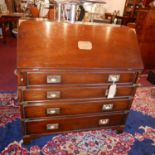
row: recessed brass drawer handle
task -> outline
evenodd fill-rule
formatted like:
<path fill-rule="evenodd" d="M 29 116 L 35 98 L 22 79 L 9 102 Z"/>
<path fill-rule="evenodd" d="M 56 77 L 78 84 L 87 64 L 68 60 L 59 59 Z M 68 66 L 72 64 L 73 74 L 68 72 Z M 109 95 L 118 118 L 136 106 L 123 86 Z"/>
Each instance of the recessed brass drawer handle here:
<path fill-rule="evenodd" d="M 54 130 L 59 129 L 59 124 L 57 123 L 53 124 L 47 124 L 46 127 L 47 130 Z"/>
<path fill-rule="evenodd" d="M 51 92 L 47 92 L 47 99 L 51 99 L 60 98 L 60 94 L 62 94 L 58 91 L 55 91 Z"/>
<path fill-rule="evenodd" d="M 99 125 L 105 125 L 109 124 L 109 121 L 111 120 L 107 119 L 100 119 L 99 121 Z"/>
<path fill-rule="evenodd" d="M 47 78 L 47 83 L 49 84 L 51 84 L 54 83 L 52 84 L 57 83 L 61 83 L 61 76 L 59 75 L 48 75 Z"/>
<path fill-rule="evenodd" d="M 59 114 L 60 112 L 60 108 L 47 108 L 46 112 L 47 112 L 48 115 Z"/>
<path fill-rule="evenodd" d="M 109 82 L 118 82 L 120 78 L 120 75 L 118 74 L 111 74 L 110 76 L 109 74 L 108 81 Z"/>
<path fill-rule="evenodd" d="M 103 104 L 102 109 L 103 111 L 108 110 L 112 110 L 113 108 L 113 104 Z"/>

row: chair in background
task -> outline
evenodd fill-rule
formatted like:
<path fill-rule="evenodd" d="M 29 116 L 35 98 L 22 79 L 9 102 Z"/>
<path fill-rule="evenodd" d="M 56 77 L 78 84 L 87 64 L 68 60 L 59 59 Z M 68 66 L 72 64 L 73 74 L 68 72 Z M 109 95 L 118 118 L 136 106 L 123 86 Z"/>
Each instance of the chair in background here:
<path fill-rule="evenodd" d="M 5 0 L 7 7 L 8 11 L 12 13 L 13 12 L 15 12 L 15 1 L 13 0 Z"/>
<path fill-rule="evenodd" d="M 39 10 L 36 6 L 30 5 L 29 8 L 30 13 L 32 17 L 36 18 L 39 17 Z"/>
<path fill-rule="evenodd" d="M 55 20 L 56 18 L 56 2 L 54 0 L 50 0 L 49 3 L 49 8 L 47 16 L 49 20 Z"/>
<path fill-rule="evenodd" d="M 54 8 L 50 8 L 48 12 L 48 16 L 47 16 L 49 20 L 55 20 L 55 9 Z"/>

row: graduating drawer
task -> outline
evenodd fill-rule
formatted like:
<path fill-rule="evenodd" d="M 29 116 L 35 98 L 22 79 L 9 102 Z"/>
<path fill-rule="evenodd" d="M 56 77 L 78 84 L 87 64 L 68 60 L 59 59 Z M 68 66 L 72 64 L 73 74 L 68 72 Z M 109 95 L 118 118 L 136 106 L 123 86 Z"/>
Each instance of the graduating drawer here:
<path fill-rule="evenodd" d="M 126 119 L 127 115 L 128 114 L 115 114 L 111 115 L 92 115 L 75 117 L 61 118 L 43 119 L 30 120 L 24 121 L 25 130 L 25 134 L 33 134 L 50 133 L 59 132 L 75 130 L 96 128 L 112 126 L 121 125 L 123 125 Z"/>
<path fill-rule="evenodd" d="M 89 73 L 88 71 L 82 72 L 67 72 L 67 71 L 63 73 L 59 72 L 27 72 L 27 76 L 23 74 L 20 75 L 23 75 L 19 77 L 21 77 L 21 81 L 18 81 L 18 84 L 21 85 L 25 84 L 28 86 L 46 85 L 59 84 L 96 84 L 103 83 L 112 82 L 112 78 L 115 78 L 117 83 L 135 83 L 137 74 L 134 72 L 128 72 L 124 73 L 120 72 L 109 73 L 95 72 Z"/>
<path fill-rule="evenodd" d="M 53 88 L 53 87 L 46 89 L 48 88 L 40 88 L 26 89 L 22 90 L 21 95 L 21 101 L 25 101 L 44 100 L 50 100 L 69 99 L 78 99 L 97 98 L 107 98 L 108 95 L 110 91 L 108 86 L 103 86 L 101 87 L 81 87 L 63 88 L 62 87 L 56 88 L 57 87 Z M 135 91 L 135 87 L 127 85 L 128 86 L 119 86 L 116 88 L 116 92 L 115 95 L 114 93 L 112 98 L 118 97 L 122 97 L 133 96 L 133 95 Z"/>
<path fill-rule="evenodd" d="M 57 116 L 70 115 L 83 114 L 94 113 L 111 112 L 120 111 L 129 110 L 131 104 L 131 100 L 123 99 L 125 100 L 119 99 L 115 100 L 111 100 L 107 101 L 107 100 L 94 101 L 76 102 L 52 102 L 48 101 L 31 103 L 32 102 L 26 103 L 28 104 L 23 105 L 24 114 L 23 115 L 24 118 L 29 118 L 46 117 Z"/>

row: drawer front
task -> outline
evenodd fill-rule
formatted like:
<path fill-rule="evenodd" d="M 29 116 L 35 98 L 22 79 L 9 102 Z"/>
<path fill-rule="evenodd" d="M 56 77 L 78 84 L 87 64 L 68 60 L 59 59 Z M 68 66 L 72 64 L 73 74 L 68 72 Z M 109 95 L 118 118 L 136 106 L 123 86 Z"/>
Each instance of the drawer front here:
<path fill-rule="evenodd" d="M 68 99 L 79 99 L 96 98 L 102 98 L 102 97 L 106 98 L 107 94 L 108 94 L 109 88 L 105 87 L 78 87 L 76 88 L 69 89 L 61 88 L 57 88 L 59 89 L 54 88 L 48 89 L 27 89 L 23 90 L 21 94 L 22 94 L 22 101 L 26 101 L 43 100 L 51 100 Z M 116 90 L 116 92 L 113 98 L 117 97 L 128 96 L 133 96 L 134 92 L 135 92 L 133 88 L 134 87 L 117 87 Z"/>
<path fill-rule="evenodd" d="M 27 86 L 36 85 L 44 85 L 61 84 L 92 84 L 112 82 L 112 77 L 116 78 L 116 82 L 123 83 L 134 83 L 136 79 L 136 73 L 132 72 L 133 73 L 77 73 L 79 72 L 72 74 L 74 73 L 64 73 L 66 74 L 58 73 L 44 73 L 40 72 L 42 73 L 27 73 L 27 76 L 21 76 L 21 80 L 18 81 L 19 85 L 23 85 L 26 84 Z"/>
<path fill-rule="evenodd" d="M 111 101 L 95 101 L 77 102 L 38 102 L 34 104 L 29 103 L 26 105 L 22 107 L 24 111 L 24 113 L 23 117 L 25 118 L 29 118 L 46 117 L 56 116 L 71 115 L 81 114 L 96 113 L 108 112 L 121 111 L 127 110 L 129 109 L 131 104 L 131 100 L 116 100 Z"/>
<path fill-rule="evenodd" d="M 110 126 L 123 125 L 127 116 L 128 115 L 119 114 L 111 115 L 95 116 L 91 116 L 79 117 L 71 118 L 65 119 L 67 118 L 56 119 L 46 120 L 48 119 L 43 120 L 39 120 L 33 121 L 24 122 L 25 130 L 25 134 L 33 134 L 50 133 L 68 131 L 74 130 L 85 129 L 89 128 L 89 129 L 93 128 L 106 127 Z"/>

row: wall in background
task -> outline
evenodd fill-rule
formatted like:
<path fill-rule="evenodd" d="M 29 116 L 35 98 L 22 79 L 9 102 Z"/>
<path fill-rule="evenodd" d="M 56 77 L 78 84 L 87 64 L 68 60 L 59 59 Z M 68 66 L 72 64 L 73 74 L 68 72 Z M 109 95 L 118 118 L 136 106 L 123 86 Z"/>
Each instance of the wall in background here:
<path fill-rule="evenodd" d="M 120 11 L 120 15 L 124 15 L 123 14 L 125 3 L 126 0 L 103 0 L 106 2 L 105 6 L 106 12 L 108 12 L 112 13 L 116 10 L 117 12 L 119 10 Z"/>
<path fill-rule="evenodd" d="M 91 12 L 93 12 L 103 14 L 106 12 L 111 13 L 113 13 L 115 10 L 120 12 L 120 15 L 123 15 L 125 3 L 126 0 L 104 0 L 103 1 L 107 3 L 105 4 L 96 4 L 92 5 L 92 3 L 84 3 L 84 7 L 86 11 Z"/>

